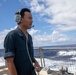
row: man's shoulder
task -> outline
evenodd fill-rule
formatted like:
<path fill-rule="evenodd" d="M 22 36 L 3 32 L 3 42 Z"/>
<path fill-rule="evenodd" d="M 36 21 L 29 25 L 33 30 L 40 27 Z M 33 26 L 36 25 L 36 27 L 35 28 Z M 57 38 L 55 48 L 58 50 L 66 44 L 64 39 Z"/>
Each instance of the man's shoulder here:
<path fill-rule="evenodd" d="M 5 37 L 4 42 L 7 40 L 11 40 L 16 38 L 16 30 L 13 30 L 9 31 Z"/>
<path fill-rule="evenodd" d="M 7 36 L 11 36 L 9 35 L 13 36 L 17 34 L 17 33 L 16 29 L 9 31 L 7 35 Z"/>

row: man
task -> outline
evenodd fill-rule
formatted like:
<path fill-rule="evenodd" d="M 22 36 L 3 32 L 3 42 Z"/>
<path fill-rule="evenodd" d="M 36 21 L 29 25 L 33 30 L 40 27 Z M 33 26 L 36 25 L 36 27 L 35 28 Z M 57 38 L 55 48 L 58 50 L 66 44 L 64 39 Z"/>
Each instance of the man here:
<path fill-rule="evenodd" d="M 27 31 L 28 28 L 29 30 L 32 26 L 32 21 L 33 23 L 31 12 L 28 8 L 24 8 L 22 9 L 16 13 L 16 15 L 15 19 L 18 24 L 18 27 L 14 30 L 10 31 L 5 38 L 4 43 L 5 53 L 4 57 L 6 60 L 7 65 L 10 75 L 36 75 L 35 70 L 34 72 L 34 68 L 36 68 L 37 66 L 38 70 L 37 69 L 38 73 L 41 69 L 38 63 L 34 57 L 33 48 L 32 40 L 31 36 Z M 33 63 L 35 64 L 33 67 Z"/>

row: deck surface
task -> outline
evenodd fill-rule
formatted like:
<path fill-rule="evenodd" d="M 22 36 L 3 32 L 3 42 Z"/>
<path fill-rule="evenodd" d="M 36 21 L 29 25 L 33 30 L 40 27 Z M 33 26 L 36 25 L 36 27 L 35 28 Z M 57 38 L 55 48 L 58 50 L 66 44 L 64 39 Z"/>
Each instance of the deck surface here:
<path fill-rule="evenodd" d="M 50 69 L 49 74 L 47 74 L 47 71 L 45 70 L 41 70 L 41 72 L 39 73 L 37 73 L 37 75 L 66 75 L 64 74 L 60 74 L 58 73 L 60 72 L 51 70 Z M 8 68 L 5 66 L 1 67 L 0 68 L 0 75 L 9 75 Z M 67 75 L 75 75 L 71 73 L 70 73 Z"/>

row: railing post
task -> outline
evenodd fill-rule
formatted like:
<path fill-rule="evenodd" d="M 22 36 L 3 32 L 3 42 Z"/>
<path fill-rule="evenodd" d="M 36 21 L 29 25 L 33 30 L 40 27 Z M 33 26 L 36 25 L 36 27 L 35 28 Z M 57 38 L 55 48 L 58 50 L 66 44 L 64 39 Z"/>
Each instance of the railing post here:
<path fill-rule="evenodd" d="M 42 60 L 42 50 L 41 52 L 42 48 L 40 46 L 39 48 L 39 55 L 41 63 L 42 68 L 43 67 Z"/>
<path fill-rule="evenodd" d="M 45 63 L 44 58 L 42 51 L 42 49 L 43 48 L 39 47 L 39 54 L 41 62 L 41 66 L 44 67 L 45 67 Z"/>

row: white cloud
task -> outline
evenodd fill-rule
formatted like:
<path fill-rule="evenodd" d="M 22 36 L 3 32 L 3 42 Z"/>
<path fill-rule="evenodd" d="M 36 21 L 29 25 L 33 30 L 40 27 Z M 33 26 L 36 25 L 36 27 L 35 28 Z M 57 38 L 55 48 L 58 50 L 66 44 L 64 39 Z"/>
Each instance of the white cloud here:
<path fill-rule="evenodd" d="M 63 25 L 61 26 L 62 25 L 58 26 L 58 30 L 63 31 L 65 31 L 76 30 L 76 25 Z"/>
<path fill-rule="evenodd" d="M 29 34 L 33 36 L 34 35 L 39 32 L 40 32 L 40 30 L 36 30 L 32 29 L 27 32 L 31 33 Z"/>
<path fill-rule="evenodd" d="M 60 42 L 67 42 L 65 41 L 69 40 L 66 36 L 62 34 L 57 31 L 53 31 L 52 34 L 48 35 L 45 31 L 44 34 L 40 35 L 39 32 L 40 34 L 40 30 L 31 29 L 30 31 L 29 29 L 29 33 L 32 35 L 33 41 L 34 46 L 40 46 L 47 45 L 51 45 L 52 43 L 52 45 L 57 43 Z M 3 48 L 3 43 L 4 39 L 8 32 L 16 28 L 18 26 L 15 26 L 15 27 L 8 30 L 6 28 L 4 31 L 0 32 L 0 37 L 1 35 L 0 40 L 0 48 Z"/>
<path fill-rule="evenodd" d="M 30 31 L 29 29 L 29 32 L 31 35 L 33 39 L 33 42 L 34 46 L 45 46 L 46 44 L 46 46 L 50 45 L 48 46 L 52 45 L 56 45 L 61 43 L 65 43 L 71 40 L 73 42 L 74 41 L 75 43 L 76 40 L 75 39 L 76 37 L 69 38 L 66 36 L 62 34 L 58 31 L 55 30 L 51 33 L 53 34 L 47 34 L 45 31 L 44 34 L 40 34 L 40 30 L 31 29 Z M 6 30 L 8 29 L 6 29 L 1 32 L 0 33 L 0 48 L 3 48 L 3 42 L 5 37 L 9 31 L 14 29 L 18 26 L 14 26 L 16 27 Z M 74 38 L 74 39 L 73 40 L 73 38 Z"/>
<path fill-rule="evenodd" d="M 47 16 L 50 18 L 46 18 L 46 22 L 52 24 L 56 25 L 55 27 L 58 31 L 58 29 L 62 31 L 67 31 L 65 30 L 69 31 L 72 30 L 76 30 L 76 20 L 75 22 L 76 18 L 76 0 L 30 0 L 32 1 L 28 0 L 27 0 L 30 6 L 31 6 L 31 10 L 35 13 L 37 13 L 41 15 L 42 16 L 46 15 Z M 62 25 L 65 24 L 65 26 Z M 60 29 L 59 26 L 58 25 L 60 25 Z"/>
<path fill-rule="evenodd" d="M 33 12 L 41 15 L 40 16 L 40 17 L 47 16 L 45 19 L 46 22 L 55 25 L 52 27 L 55 27 L 51 29 L 53 29 L 52 35 L 51 33 L 49 34 L 48 35 L 45 31 L 44 34 L 40 35 L 39 32 L 40 34 L 40 30 L 31 29 L 29 32 L 32 36 L 33 38 L 34 46 L 50 45 L 52 45 L 62 43 L 66 43 L 70 41 L 70 43 L 72 42 L 76 42 L 76 37 L 72 38 L 74 37 L 70 37 L 65 35 L 60 32 L 61 31 L 67 31 L 76 30 L 76 0 L 18 0 L 22 3 L 24 2 L 26 4 L 32 6 L 30 7 L 32 11 Z M 3 48 L 3 42 L 6 35 L 9 31 L 14 29 L 15 28 L 16 28 L 15 26 L 14 28 L 12 28 L 8 30 L 6 29 L 1 32 L 0 33 L 0 48 Z M 2 0 L 5 1 L 7 0 Z M 1 7 L 1 3 L 0 5 Z"/>
<path fill-rule="evenodd" d="M 1 32 L 0 33 L 0 49 L 4 48 L 3 45 L 4 39 L 8 32 L 16 28 L 18 26 L 15 26 L 15 27 L 8 30 L 9 29 L 6 29 Z"/>
<path fill-rule="evenodd" d="M 57 31 L 53 31 L 51 35 L 50 33 L 49 36 L 45 31 L 44 34 L 40 35 L 38 32 L 40 31 L 38 30 L 34 30 L 34 29 L 29 32 L 30 34 L 32 31 L 32 34 L 31 34 L 33 38 L 33 42 L 34 46 L 42 46 L 49 45 L 53 45 L 57 43 L 69 41 L 71 39 L 66 36 L 62 34 Z"/>
<path fill-rule="evenodd" d="M 4 39 L 6 35 L 9 31 L 10 30 L 5 30 L 1 32 L 0 33 L 0 48 L 3 48 L 3 45 Z"/>
<path fill-rule="evenodd" d="M 59 26 L 56 26 L 56 28 L 61 29 L 63 31 L 67 30 L 68 31 L 68 30 L 76 30 L 76 21 L 75 20 L 76 20 L 76 7 L 75 6 L 76 5 L 76 1 L 75 0 L 65 0 L 63 1 L 63 0 L 57 0 L 57 1 L 56 0 L 51 0 L 49 1 L 49 0 L 46 0 L 47 1 L 47 3 L 49 6 L 47 9 L 46 13 L 50 10 L 52 16 L 52 19 L 47 19 L 47 22 L 51 24 L 56 24 L 56 25 L 60 25 L 60 28 L 59 28 Z M 62 25 L 65 24 L 65 27 L 63 27 Z M 50 4 L 50 3 L 52 3 Z M 51 5 L 52 4 L 52 5 Z M 49 13 L 50 14 L 50 13 Z"/>
<path fill-rule="evenodd" d="M 37 12 L 37 13 L 42 11 L 45 7 L 44 8 L 44 4 L 40 4 L 39 5 L 38 0 L 32 0 L 30 4 L 31 5 L 31 9 L 33 12 Z"/>

